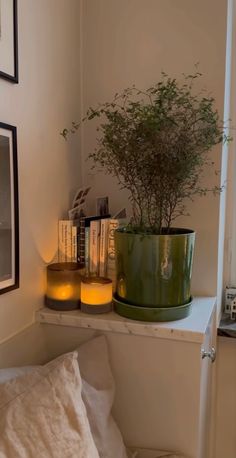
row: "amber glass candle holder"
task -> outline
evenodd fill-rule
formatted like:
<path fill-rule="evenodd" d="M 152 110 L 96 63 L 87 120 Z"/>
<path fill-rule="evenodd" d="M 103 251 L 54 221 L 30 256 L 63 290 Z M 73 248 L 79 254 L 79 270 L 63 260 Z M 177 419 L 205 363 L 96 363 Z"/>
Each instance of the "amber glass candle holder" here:
<path fill-rule="evenodd" d="M 49 308 L 62 311 L 65 310 L 74 310 L 80 306 L 81 282 L 81 277 L 84 273 L 84 266 L 78 263 L 72 262 L 63 262 L 61 263 L 54 263 L 47 266 L 47 286 L 45 299 L 45 303 Z"/>
<path fill-rule="evenodd" d="M 94 314 L 107 312 L 111 311 L 112 307 L 112 280 L 102 277 L 84 277 L 81 281 L 81 311 Z"/>

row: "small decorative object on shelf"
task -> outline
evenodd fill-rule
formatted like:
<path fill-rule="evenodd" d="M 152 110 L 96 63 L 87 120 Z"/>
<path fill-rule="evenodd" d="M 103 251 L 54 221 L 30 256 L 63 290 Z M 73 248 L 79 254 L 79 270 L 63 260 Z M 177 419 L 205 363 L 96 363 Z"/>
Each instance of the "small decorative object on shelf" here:
<path fill-rule="evenodd" d="M 80 290 L 81 278 L 84 273 L 84 266 L 78 263 L 72 262 L 64 262 L 60 263 L 54 263 L 47 266 L 47 287 L 45 299 L 45 304 L 50 308 L 55 310 L 64 311 L 73 310 L 79 307 L 80 303 Z"/>
<path fill-rule="evenodd" d="M 235 315 L 233 318 L 232 317 L 235 313 L 235 309 L 234 311 L 232 307 L 235 307 L 236 303 L 236 287 L 234 286 L 226 286 L 225 293 L 225 303 L 224 312 L 227 314 L 231 315 L 231 319 L 234 319 L 235 319 Z"/>
<path fill-rule="evenodd" d="M 104 277 L 83 277 L 81 281 L 81 310 L 82 312 L 95 314 L 100 313 L 105 313 L 111 311 L 112 307 L 112 280 Z"/>

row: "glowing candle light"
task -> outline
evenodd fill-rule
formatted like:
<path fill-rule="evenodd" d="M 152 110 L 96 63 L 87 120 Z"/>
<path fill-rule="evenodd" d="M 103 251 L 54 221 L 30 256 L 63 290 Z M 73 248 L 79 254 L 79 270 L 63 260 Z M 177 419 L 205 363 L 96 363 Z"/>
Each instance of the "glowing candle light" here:
<path fill-rule="evenodd" d="M 80 303 L 80 290 L 81 276 L 84 272 L 84 267 L 77 263 L 65 262 L 67 263 L 57 263 L 51 264 L 47 266 L 47 287 L 45 299 L 45 302 L 48 307 L 57 310 L 72 310 L 78 308 Z"/>
<path fill-rule="evenodd" d="M 112 280 L 102 277 L 84 277 L 81 281 L 81 311 L 88 313 L 102 313 L 107 312 L 111 310 L 112 298 Z"/>
<path fill-rule="evenodd" d="M 75 297 L 75 292 L 72 285 L 68 283 L 69 284 L 53 285 L 48 285 L 47 292 L 47 297 L 49 297 L 58 300 L 68 300 L 73 299 L 74 295 Z"/>

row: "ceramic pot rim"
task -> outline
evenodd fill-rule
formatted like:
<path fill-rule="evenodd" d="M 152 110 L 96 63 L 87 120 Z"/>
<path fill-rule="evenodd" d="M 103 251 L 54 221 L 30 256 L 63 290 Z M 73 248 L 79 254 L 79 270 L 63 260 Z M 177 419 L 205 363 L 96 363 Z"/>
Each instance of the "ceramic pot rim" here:
<path fill-rule="evenodd" d="M 188 236 L 195 235 L 196 233 L 193 229 L 174 227 L 170 228 L 170 233 L 155 234 L 142 232 L 132 232 L 128 230 L 127 231 L 127 227 L 116 228 L 115 232 L 131 236 L 142 236 L 161 237 L 166 237 L 166 236 L 170 237 L 175 236 L 179 237 L 184 236 Z"/>

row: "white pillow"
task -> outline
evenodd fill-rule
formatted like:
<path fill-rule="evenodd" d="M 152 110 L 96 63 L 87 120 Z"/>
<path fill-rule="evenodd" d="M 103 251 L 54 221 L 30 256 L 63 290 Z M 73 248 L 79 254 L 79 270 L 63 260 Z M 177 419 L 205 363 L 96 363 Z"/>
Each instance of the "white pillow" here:
<path fill-rule="evenodd" d="M 91 430 L 100 458 L 127 458 L 127 454 L 121 434 L 111 414 L 115 391 L 115 385 L 109 362 L 108 348 L 105 336 L 100 336 L 82 345 L 77 349 L 80 371 L 82 379 L 82 395 L 86 408 Z"/>
<path fill-rule="evenodd" d="M 77 353 L 75 352 L 60 357 L 43 367 L 24 376 L 18 377 L 0 385 L 0 458 L 30 458 L 34 457 L 51 458 L 70 458 L 74 457 L 93 458 L 99 458 L 91 433 L 86 412 L 81 396 L 81 380 L 77 360 Z"/>

